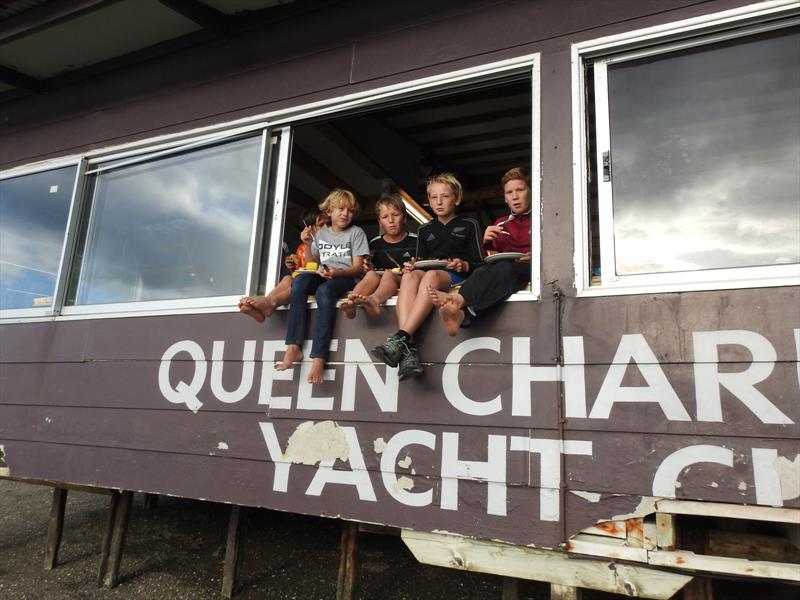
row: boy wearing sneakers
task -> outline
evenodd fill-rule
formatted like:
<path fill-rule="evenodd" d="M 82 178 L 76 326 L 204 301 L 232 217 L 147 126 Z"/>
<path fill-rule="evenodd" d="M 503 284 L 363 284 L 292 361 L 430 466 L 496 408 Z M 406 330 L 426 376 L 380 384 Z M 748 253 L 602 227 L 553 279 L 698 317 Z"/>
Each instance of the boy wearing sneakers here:
<path fill-rule="evenodd" d="M 385 343 L 372 349 L 372 355 L 391 367 L 399 367 L 399 380 L 420 376 L 423 372 L 417 348 L 413 342 L 412 337 L 433 309 L 427 287 L 443 291 L 460 283 L 482 262 L 480 234 L 480 227 L 474 219 L 458 217 L 455 212 L 462 199 L 463 193 L 461 183 L 450 172 L 430 177 L 427 184 L 427 196 L 429 205 L 436 218 L 420 227 L 417 234 L 416 259 L 408 262 L 404 265 L 396 309 L 399 328 Z M 444 267 L 425 271 L 414 266 L 419 259 L 439 259 L 445 261 Z"/>

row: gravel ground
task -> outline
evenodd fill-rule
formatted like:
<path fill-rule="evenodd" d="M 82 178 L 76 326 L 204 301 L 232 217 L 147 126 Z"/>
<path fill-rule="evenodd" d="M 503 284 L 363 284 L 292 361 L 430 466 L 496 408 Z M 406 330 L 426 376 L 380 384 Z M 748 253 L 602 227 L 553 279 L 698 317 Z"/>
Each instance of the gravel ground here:
<path fill-rule="evenodd" d="M 95 587 L 100 547 L 108 512 L 108 496 L 69 491 L 58 568 L 45 572 L 43 564 L 47 522 L 52 494 L 49 487 L 0 480 L 0 600 L 150 599 L 191 600 L 219 599 L 229 507 L 225 505 L 161 496 L 155 509 L 144 509 L 142 494 L 136 494 L 122 561 L 119 586 L 110 590 Z M 306 600 L 334 598 L 339 556 L 340 521 L 263 510 L 247 509 L 238 599 Z M 360 536 L 361 564 L 360 599 L 401 600 L 501 600 L 502 580 L 498 577 L 418 564 L 398 537 L 366 534 Z M 714 581 L 715 599 L 794 598 L 799 588 L 768 584 Z M 519 581 L 520 600 L 548 600 L 550 587 L 536 582 Z M 586 591 L 583 600 L 614 600 L 621 596 Z"/>

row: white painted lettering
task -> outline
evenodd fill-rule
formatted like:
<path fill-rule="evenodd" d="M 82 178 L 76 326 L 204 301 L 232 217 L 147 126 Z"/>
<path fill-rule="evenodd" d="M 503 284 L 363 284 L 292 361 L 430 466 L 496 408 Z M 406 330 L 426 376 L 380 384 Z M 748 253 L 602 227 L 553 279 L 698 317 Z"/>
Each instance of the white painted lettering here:
<path fill-rule="evenodd" d="M 680 486 L 678 479 L 681 473 L 685 468 L 698 463 L 714 463 L 733 468 L 733 460 L 734 456 L 732 450 L 718 446 L 708 445 L 696 445 L 682 448 L 668 455 L 659 466 L 654 476 L 652 490 L 653 497 L 676 498 L 675 488 Z"/>
<path fill-rule="evenodd" d="M 461 389 L 458 381 L 460 362 L 470 352 L 481 349 L 485 349 L 500 353 L 500 339 L 491 337 L 480 337 L 466 340 L 456 345 L 450 352 L 446 358 L 442 376 L 442 383 L 445 396 L 452 406 L 463 413 L 476 416 L 484 416 L 494 414 L 502 410 L 501 396 L 499 394 L 493 399 L 486 401 L 475 401 L 466 396 Z"/>
<path fill-rule="evenodd" d="M 269 422 L 258 422 L 267 447 L 268 452 L 275 469 L 273 481 L 273 490 L 277 492 L 287 492 L 289 472 L 292 463 L 290 458 L 284 454 L 281 450 L 273 424 Z"/>
<path fill-rule="evenodd" d="M 756 498 L 757 504 L 781 507 L 783 503 L 781 480 L 775 466 L 778 456 L 777 449 L 759 448 L 754 448 L 751 450 Z"/>
<path fill-rule="evenodd" d="M 398 392 L 398 371 L 381 365 L 385 373 L 385 380 L 381 378 L 378 369 L 360 339 L 347 339 L 345 343 L 344 368 L 343 384 L 341 406 L 341 411 L 354 411 L 355 406 L 357 371 L 360 371 L 367 383 L 382 412 L 397 412 Z"/>
<path fill-rule="evenodd" d="M 277 380 L 286 381 L 291 381 L 294 375 L 293 369 L 288 369 L 284 371 L 276 371 L 275 366 L 276 354 L 285 352 L 287 348 L 286 343 L 279 341 L 265 341 L 263 345 L 262 354 L 262 370 L 258 404 L 263 405 L 269 405 L 273 408 L 278 409 L 291 409 L 291 396 L 273 396 L 273 382 Z"/>
<path fill-rule="evenodd" d="M 195 414 L 204 404 L 196 397 L 204 384 L 207 372 L 207 365 L 202 348 L 195 342 L 191 340 L 184 340 L 172 344 L 163 354 L 159 368 L 158 379 L 159 388 L 162 394 L 170 403 L 184 404 Z M 191 382 L 187 384 L 181 379 L 174 389 L 170 384 L 169 375 L 170 367 L 174 357 L 181 352 L 189 353 L 194 362 L 194 372 Z"/>
<path fill-rule="evenodd" d="M 222 382 L 222 377 L 224 365 L 224 341 L 213 341 L 210 384 L 212 392 L 222 403 L 234 403 L 240 401 L 250 392 L 253 382 L 256 340 L 246 340 L 244 344 L 242 364 L 242 378 L 236 390 L 230 392 L 224 389 Z"/>
<path fill-rule="evenodd" d="M 306 492 L 307 495 L 320 496 L 326 484 L 338 484 L 355 486 L 360 500 L 376 502 L 377 500 L 364 460 L 355 428 L 343 426 L 339 428 L 345 433 L 349 449 L 349 461 L 351 469 L 347 470 L 333 470 L 335 459 L 321 461 L 317 470 Z"/>
<path fill-rule="evenodd" d="M 510 450 L 540 454 L 540 519 L 544 521 L 559 521 L 560 515 L 561 454 L 580 455 L 592 456 L 592 441 L 584 441 L 544 439 L 515 436 L 511 436 L 510 441 Z"/>
<path fill-rule="evenodd" d="M 458 459 L 459 434 L 454 432 L 444 432 L 442 440 L 441 487 L 441 508 L 448 510 L 458 510 L 458 479 L 472 479 L 488 481 L 488 489 L 487 514 L 506 516 L 506 436 L 489 435 L 487 447 L 488 453 L 488 460 L 484 462 L 478 461 L 462 461 Z"/>
<path fill-rule="evenodd" d="M 588 418 L 608 419 L 615 403 L 658 403 L 668 420 L 677 421 L 690 421 L 691 418 L 664 374 L 655 355 L 642 334 L 623 335 L 608 372 Z M 633 361 L 648 385 L 633 387 L 622 386 L 622 381 L 630 361 Z"/>
<path fill-rule="evenodd" d="M 381 475 L 384 486 L 389 494 L 396 500 L 404 505 L 418 507 L 431 505 L 433 494 L 432 488 L 422 492 L 411 492 L 401 488 L 398 484 L 398 480 L 396 472 L 396 464 L 398 456 L 401 450 L 410 445 L 422 445 L 434 450 L 436 446 L 436 436 L 432 433 L 422 430 L 403 430 L 392 436 L 386 444 L 381 457 Z"/>
<path fill-rule="evenodd" d="M 697 403 L 697 417 L 699 421 L 723 422 L 720 389 L 724 387 L 739 400 L 764 423 L 773 424 L 793 424 L 792 420 L 782 412 L 754 386 L 764 380 L 772 373 L 777 356 L 775 349 L 766 338 L 755 332 L 744 330 L 696 332 L 693 335 L 694 355 L 694 372 Z M 719 356 L 718 349 L 719 345 L 739 345 L 748 349 L 752 356 L 752 361 L 746 370 L 730 373 L 721 373 L 718 368 Z"/>

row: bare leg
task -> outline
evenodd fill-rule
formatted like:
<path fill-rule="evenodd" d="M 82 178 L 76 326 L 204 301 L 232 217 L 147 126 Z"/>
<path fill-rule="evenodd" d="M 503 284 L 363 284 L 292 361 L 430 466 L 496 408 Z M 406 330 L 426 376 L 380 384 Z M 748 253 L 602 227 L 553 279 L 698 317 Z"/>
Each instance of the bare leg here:
<path fill-rule="evenodd" d="M 370 295 L 354 295 L 353 300 L 355 304 L 362 305 L 369 316 L 375 318 L 381 314 L 381 305 L 389 298 L 396 294 L 398 290 L 400 278 L 395 274 L 389 271 L 385 271 L 376 290 Z"/>
<path fill-rule="evenodd" d="M 441 290 L 445 290 L 451 288 L 451 281 L 450 276 L 445 270 L 433 270 L 425 273 L 417 289 L 417 292 L 410 306 L 406 317 L 404 321 L 400 323 L 400 328 L 412 335 L 420 326 L 433 308 L 427 288 L 429 286 Z"/>
<path fill-rule="evenodd" d="M 465 317 L 463 309 L 465 304 L 464 297 L 459 294 L 448 294 L 428 286 L 429 296 L 435 306 L 439 307 L 439 313 L 443 320 L 448 335 L 453 336 L 458 332 L 459 328 Z"/>
<path fill-rule="evenodd" d="M 277 371 L 284 371 L 291 368 L 295 362 L 301 362 L 303 357 L 301 345 L 291 344 L 287 346 L 287 348 L 283 360 L 279 363 L 277 363 L 275 367 Z"/>
<path fill-rule="evenodd" d="M 348 293 L 346 299 L 340 303 L 340 308 L 345 314 L 347 318 L 352 319 L 356 316 L 356 306 L 361 303 L 356 301 L 356 297 L 363 297 L 372 294 L 378 286 L 381 280 L 377 274 L 373 271 L 369 271 L 356 285 L 352 291 Z"/>
<path fill-rule="evenodd" d="M 403 275 L 401 280 L 396 308 L 396 314 L 399 328 L 403 329 L 402 325 L 406 320 L 419 290 L 420 283 L 426 272 L 422 271 L 415 270 Z"/>
<path fill-rule="evenodd" d="M 324 371 L 326 363 L 326 359 L 322 358 L 312 358 L 312 365 L 307 380 L 308 384 L 319 384 L 324 382 Z"/>

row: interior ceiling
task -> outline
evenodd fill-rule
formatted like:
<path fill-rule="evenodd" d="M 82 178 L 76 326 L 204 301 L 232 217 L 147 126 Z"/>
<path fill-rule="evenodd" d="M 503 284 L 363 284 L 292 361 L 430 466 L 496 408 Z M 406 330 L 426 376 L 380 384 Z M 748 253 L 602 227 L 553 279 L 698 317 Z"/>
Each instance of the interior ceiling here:
<path fill-rule="evenodd" d="M 464 185 L 465 195 L 461 211 L 487 224 L 507 212 L 500 190 L 499 180 L 507 170 L 516 166 L 531 167 L 531 97 L 530 78 L 477 90 L 465 90 L 449 95 L 351 116 L 344 116 L 295 128 L 289 199 L 294 208 L 286 222 L 299 221 L 300 212 L 315 205 L 335 186 L 353 190 L 362 202 L 363 211 L 356 222 L 370 231 L 375 221 L 373 205 L 383 192 L 401 190 L 426 209 L 425 182 L 429 175 L 446 171 L 453 172 Z"/>
<path fill-rule="evenodd" d="M 138 62 L 220 37 L 229 37 L 244 29 L 265 24 L 291 10 L 323 5 L 326 0 L 8 0 L 0 5 L 0 101 L 54 88 L 67 81 L 73 81 L 109 70 L 122 68 Z"/>

